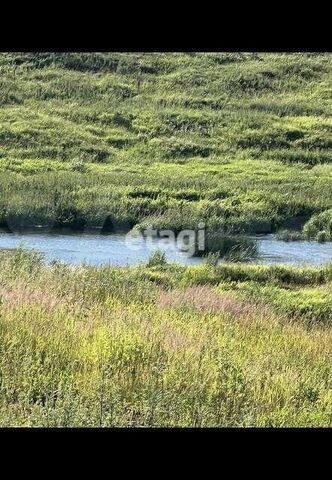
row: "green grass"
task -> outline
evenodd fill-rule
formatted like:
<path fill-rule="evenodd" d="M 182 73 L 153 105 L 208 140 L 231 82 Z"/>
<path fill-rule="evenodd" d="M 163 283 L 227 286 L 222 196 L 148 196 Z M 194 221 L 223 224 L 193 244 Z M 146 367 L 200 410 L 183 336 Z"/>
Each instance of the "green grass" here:
<path fill-rule="evenodd" d="M 71 267 L 57 263 L 45 267 L 37 255 L 18 250 L 0 255 L 0 426 L 7 426 L 326 426 L 332 426 L 331 367 L 331 330 L 332 306 L 331 302 L 332 272 L 331 267 L 304 269 L 226 264 L 216 267 L 206 264 L 188 267 L 156 261 L 147 266 L 125 268 L 113 267 Z"/>
<path fill-rule="evenodd" d="M 331 139 L 331 56 L 327 54 L 260 54 L 256 56 L 241 54 L 169 54 L 157 53 L 135 54 L 124 53 L 92 54 L 11 54 L 0 54 L 1 89 L 0 100 L 0 222 L 13 228 L 40 225 L 77 227 L 102 226 L 108 216 L 115 228 L 130 228 L 148 223 L 176 229 L 195 226 L 202 219 L 211 231 L 225 231 L 231 234 L 268 232 L 285 229 L 301 229 L 305 223 L 331 209 L 332 188 Z"/>

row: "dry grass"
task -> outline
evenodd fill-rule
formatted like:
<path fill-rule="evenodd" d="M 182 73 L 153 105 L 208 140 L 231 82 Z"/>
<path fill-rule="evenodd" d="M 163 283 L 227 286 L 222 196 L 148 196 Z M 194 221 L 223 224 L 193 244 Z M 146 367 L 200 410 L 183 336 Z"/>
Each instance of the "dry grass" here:
<path fill-rule="evenodd" d="M 23 305 L 36 305 L 49 312 L 53 309 L 57 307 L 65 304 L 65 301 L 54 293 L 45 289 L 36 288 L 32 289 L 23 283 L 18 282 L 13 288 L 0 287 L 0 296 L 4 301 L 5 308 L 18 308 Z"/>
<path fill-rule="evenodd" d="M 253 306 L 249 304 L 237 299 L 233 296 L 225 293 L 216 293 L 211 287 L 204 285 L 200 286 L 196 286 L 183 289 L 175 289 L 162 292 L 159 298 L 158 306 L 161 308 L 181 308 L 181 307 L 195 310 L 201 313 L 225 313 L 234 317 L 246 315 L 253 311 Z"/>

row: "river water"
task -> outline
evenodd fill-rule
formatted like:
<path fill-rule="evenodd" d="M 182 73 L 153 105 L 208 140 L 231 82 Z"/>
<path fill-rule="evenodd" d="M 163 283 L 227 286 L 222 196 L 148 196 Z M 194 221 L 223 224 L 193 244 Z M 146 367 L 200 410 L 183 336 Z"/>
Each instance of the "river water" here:
<path fill-rule="evenodd" d="M 47 261 L 57 260 L 76 265 L 84 263 L 95 265 L 109 264 L 120 265 L 131 265 L 146 262 L 153 251 L 159 248 L 165 251 L 168 261 L 174 261 L 184 264 L 198 264 L 203 260 L 196 257 L 189 257 L 172 246 L 166 246 L 161 239 L 155 239 L 149 244 L 142 238 L 128 239 L 125 234 L 118 234 L 102 235 L 98 233 L 69 234 L 59 233 L 25 232 L 21 233 L 0 233 L 0 249 L 12 249 L 20 246 L 29 249 L 33 249 L 43 254 Z M 283 263 L 297 265 L 303 265 L 307 264 L 316 265 L 332 262 L 332 242 L 322 244 L 316 242 L 300 241 L 286 242 L 277 240 L 271 235 L 255 236 L 258 247 L 258 258 L 252 259 L 251 262 L 265 264 Z"/>

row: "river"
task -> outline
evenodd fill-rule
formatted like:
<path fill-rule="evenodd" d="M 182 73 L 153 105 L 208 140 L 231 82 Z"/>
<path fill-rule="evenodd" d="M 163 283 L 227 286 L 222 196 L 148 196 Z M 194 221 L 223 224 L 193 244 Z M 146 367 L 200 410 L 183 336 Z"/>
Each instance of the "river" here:
<path fill-rule="evenodd" d="M 95 265 L 109 264 L 120 265 L 130 265 L 146 262 L 154 249 L 160 248 L 165 251 L 168 261 L 174 261 L 184 264 L 197 264 L 201 262 L 201 258 L 187 256 L 172 246 L 166 246 L 161 239 L 153 239 L 151 245 L 147 244 L 145 240 L 141 238 L 127 240 L 125 234 L 117 234 L 103 235 L 96 233 L 69 234 L 64 233 L 21 232 L 23 233 L 0 233 L 0 249 L 12 249 L 20 246 L 29 249 L 33 249 L 43 254 L 47 261 L 57 260 L 76 265 L 84 263 Z M 332 242 L 322 243 L 303 241 L 292 241 L 288 242 L 276 240 L 272 234 L 254 237 L 258 246 L 258 257 L 250 259 L 251 263 L 271 264 L 278 263 L 298 265 L 317 265 L 332 262 Z"/>

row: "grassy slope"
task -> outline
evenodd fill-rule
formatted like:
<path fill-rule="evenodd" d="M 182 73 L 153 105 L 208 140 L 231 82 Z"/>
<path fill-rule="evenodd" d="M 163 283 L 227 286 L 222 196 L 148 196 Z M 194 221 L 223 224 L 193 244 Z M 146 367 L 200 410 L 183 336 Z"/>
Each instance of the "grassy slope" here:
<path fill-rule="evenodd" d="M 0 125 L 0 218 L 10 226 L 43 224 L 48 225 L 101 226 L 108 214 L 116 225 L 130 226 L 152 222 L 157 225 L 178 228 L 194 225 L 202 218 L 213 228 L 224 228 L 233 232 L 246 231 L 257 232 L 295 226 L 294 217 L 300 224 L 325 211 L 325 217 L 306 230 L 314 237 L 320 229 L 331 233 L 332 184 L 331 143 L 331 56 L 302 54 L 261 54 L 254 58 L 250 55 L 234 54 L 43 54 L 39 55 L 1 54 Z"/>
<path fill-rule="evenodd" d="M 331 366 L 332 342 L 330 325 L 332 311 L 331 296 L 332 268 L 306 269 L 236 265 L 182 267 L 178 265 L 143 266 L 132 268 L 74 268 L 58 264 L 45 268 L 37 257 L 18 251 L 13 254 L 0 256 L 0 366 L 1 378 L 0 401 L 0 425 L 67 426 L 123 426 L 134 425 L 157 426 L 332 426 Z"/>

